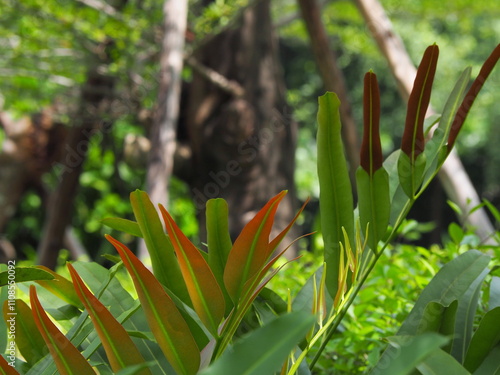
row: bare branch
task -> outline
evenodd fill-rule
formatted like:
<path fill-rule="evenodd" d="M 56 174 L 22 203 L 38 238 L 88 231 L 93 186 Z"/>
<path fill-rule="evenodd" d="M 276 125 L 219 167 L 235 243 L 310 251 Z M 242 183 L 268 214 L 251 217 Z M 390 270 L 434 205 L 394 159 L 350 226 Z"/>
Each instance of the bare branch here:
<path fill-rule="evenodd" d="M 225 77 L 213 69 L 210 68 L 203 65 L 197 60 L 192 56 L 190 56 L 185 58 L 186 63 L 194 69 L 198 73 L 219 88 L 224 91 L 234 96 L 239 98 L 244 96 L 245 92 L 244 88 L 237 82 L 229 79 Z"/>

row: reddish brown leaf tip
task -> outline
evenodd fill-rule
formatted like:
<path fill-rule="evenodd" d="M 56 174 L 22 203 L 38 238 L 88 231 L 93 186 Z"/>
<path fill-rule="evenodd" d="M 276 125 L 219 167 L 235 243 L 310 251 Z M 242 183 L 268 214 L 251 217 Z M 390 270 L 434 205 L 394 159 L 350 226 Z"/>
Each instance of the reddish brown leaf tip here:
<path fill-rule="evenodd" d="M 500 58 L 500 44 L 498 44 L 483 65 L 478 75 L 465 96 L 456 114 L 452 124 L 448 139 L 448 145 L 447 143 L 448 152 L 450 152 L 454 145 L 457 136 L 467 116 L 472 105 L 489 75 Z"/>
<path fill-rule="evenodd" d="M 439 47 L 435 44 L 428 47 L 425 52 L 418 68 L 413 88 L 408 101 L 408 106 L 404 132 L 402 140 L 401 150 L 409 156 L 413 162 L 419 154 L 423 152 L 425 143 L 423 126 L 426 112 L 429 104 L 439 53 Z"/>
<path fill-rule="evenodd" d="M 380 94 L 376 75 L 371 70 L 364 76 L 364 87 L 363 108 L 364 126 L 363 139 L 360 154 L 360 163 L 362 168 L 371 175 L 376 171 L 382 167 L 383 158 L 379 132 L 380 114 Z"/>

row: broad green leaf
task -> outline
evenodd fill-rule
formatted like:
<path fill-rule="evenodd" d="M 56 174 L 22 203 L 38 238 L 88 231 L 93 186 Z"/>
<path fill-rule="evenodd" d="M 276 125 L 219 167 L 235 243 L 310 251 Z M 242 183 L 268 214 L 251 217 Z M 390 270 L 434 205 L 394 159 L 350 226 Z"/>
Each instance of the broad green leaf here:
<path fill-rule="evenodd" d="M 248 280 L 259 272 L 265 265 L 269 257 L 269 238 L 273 224 L 276 211 L 281 200 L 285 197 L 286 191 L 282 191 L 268 202 L 244 228 L 236 240 L 229 254 L 224 272 L 224 283 L 229 294 L 236 304 L 242 292 L 243 287 Z"/>
<path fill-rule="evenodd" d="M 160 283 L 155 277 L 127 247 L 106 234 L 107 238 L 117 250 L 132 278 L 151 330 L 165 355 L 170 363 L 179 374 L 194 374 L 199 370 L 200 358 L 199 350 L 186 322 L 172 300 L 165 291 Z"/>
<path fill-rule="evenodd" d="M 436 302 L 446 307 L 451 305 L 455 300 L 459 300 L 455 322 L 455 335 L 460 337 L 460 340 L 466 340 L 468 327 L 461 326 L 468 326 L 471 313 L 473 318 L 474 313 L 470 312 L 474 299 L 468 295 L 472 286 L 475 290 L 474 282 L 486 272 L 490 257 L 476 250 L 471 250 L 462 254 L 443 266 L 441 270 L 437 273 L 421 294 L 410 313 L 398 331 L 398 336 L 412 336 L 417 334 L 421 328 L 426 315 L 426 307 L 432 302 Z M 380 362 L 388 362 L 396 353 L 394 348 L 389 347 L 382 356 Z M 457 359 L 457 355 L 452 355 Z"/>
<path fill-rule="evenodd" d="M 455 320 L 455 327 L 453 335 L 451 353 L 453 357 L 457 359 L 461 363 L 463 363 L 472 335 L 474 322 L 474 317 L 476 313 L 482 285 L 484 278 L 489 274 L 489 269 L 485 268 L 481 274 L 476 279 L 472 281 L 469 287 L 459 300 L 459 303 Z"/>
<path fill-rule="evenodd" d="M 28 305 L 23 300 L 18 299 L 13 300 L 14 304 L 10 304 L 5 300 L 3 307 L 3 315 L 6 322 L 13 318 L 15 326 L 15 343 L 17 348 L 28 364 L 33 365 L 47 354 L 48 348 L 35 323 L 32 312 Z"/>
<path fill-rule="evenodd" d="M 314 317 L 309 314 L 300 312 L 296 312 L 279 317 L 267 324 L 241 338 L 216 361 L 209 367 L 201 372 L 200 375 L 219 375 L 223 374 L 256 375 L 272 374 L 276 371 L 278 371 L 289 353 L 293 348 L 304 336 L 314 323 Z"/>
<path fill-rule="evenodd" d="M 485 314 L 482 319 L 470 342 L 464 362 L 464 367 L 473 372 L 478 368 L 494 347 L 500 343 L 500 307 L 496 307 Z"/>
<path fill-rule="evenodd" d="M 133 221 L 121 218 L 105 218 L 101 220 L 102 224 L 107 226 L 113 229 L 121 231 L 132 235 L 138 237 L 142 238 L 143 236 L 140 228 L 138 223 Z"/>
<path fill-rule="evenodd" d="M 137 190 L 129 195 L 135 216 L 150 255 L 154 274 L 157 279 L 170 290 L 174 293 L 186 304 L 191 305 L 188 292 L 181 273 L 180 268 L 171 243 L 164 231 L 158 214 L 154 206 L 145 192 Z"/>
<path fill-rule="evenodd" d="M 456 315 L 459 301 L 455 300 L 449 306 L 445 306 L 438 302 L 431 302 L 426 306 L 424 310 L 416 332 L 416 334 L 419 334 L 427 332 L 434 332 L 450 337 L 454 334 Z M 447 352 L 450 350 L 452 342 L 442 349 Z"/>
<path fill-rule="evenodd" d="M 64 301 L 70 304 L 79 308 L 79 309 L 83 309 L 83 305 L 76 293 L 72 283 L 67 279 L 46 267 L 40 265 L 36 267 L 49 273 L 53 276 L 53 279 L 45 281 L 37 280 L 36 282 L 45 289 L 50 291 L 50 292 Z"/>
<path fill-rule="evenodd" d="M 60 375 L 96 375 L 91 366 L 76 347 L 70 342 L 48 317 L 38 299 L 35 286 L 31 284 L 30 289 L 30 299 L 34 320 L 36 325 L 47 345 Z"/>
<path fill-rule="evenodd" d="M 69 262 L 67 266 L 71 275 L 76 292 L 78 296 L 81 300 L 90 316 L 101 341 L 112 369 L 116 372 L 128 366 L 144 363 L 144 359 L 122 325 L 118 322 L 102 303 L 89 291 L 76 271 Z M 147 368 L 140 372 L 141 375 L 152 374 Z"/>
<path fill-rule="evenodd" d="M 428 285 L 422 292 L 414 307 L 398 332 L 398 335 L 413 335 L 417 333 L 426 306 L 431 302 L 438 302 L 444 306 L 448 306 L 455 300 L 460 300 L 463 295 L 468 291 L 472 283 L 481 275 L 488 265 L 490 257 L 476 250 L 471 250 L 462 254 L 443 266 L 441 270 L 437 273 Z"/>
<path fill-rule="evenodd" d="M 377 251 L 377 245 L 380 239 L 382 239 L 386 232 L 390 217 L 390 212 L 389 177 L 387 172 L 382 166 L 371 177 L 363 168 L 359 167 L 356 173 L 356 177 L 358 197 L 359 215 L 363 233 L 368 225 L 368 245 L 373 251 Z"/>
<path fill-rule="evenodd" d="M 474 375 L 500 375 L 500 345 L 498 345 L 494 348 L 493 348 L 489 354 L 484 360 L 478 369 L 474 373 Z"/>
<path fill-rule="evenodd" d="M 33 267 L 16 267 L 6 271 L 0 272 L 0 287 L 8 285 L 10 281 L 17 283 L 39 280 L 52 280 L 54 277 L 48 272 L 44 270 Z"/>
<path fill-rule="evenodd" d="M 500 307 L 500 277 L 496 276 L 493 276 L 490 283 L 489 296 L 489 301 L 488 306 L 489 310 L 491 310 L 497 307 Z"/>
<path fill-rule="evenodd" d="M 9 364 L 6 360 L 1 354 L 0 357 L 0 374 L 5 375 L 19 375 L 19 372 L 16 371 L 14 367 L 9 365 Z"/>
<path fill-rule="evenodd" d="M 229 313 L 233 305 L 230 297 L 225 287 L 223 277 L 226 262 L 232 247 L 232 243 L 229 232 L 228 217 L 228 207 L 227 203 L 224 199 L 219 198 L 208 200 L 206 204 L 206 226 L 207 234 L 208 256 L 208 263 L 224 295 L 226 307 L 226 313 Z"/>
<path fill-rule="evenodd" d="M 172 243 L 192 302 L 195 310 L 202 321 L 216 338 L 218 328 L 224 316 L 225 308 L 225 302 L 223 293 L 217 282 L 217 281 L 208 264 L 195 246 L 182 232 L 173 219 L 163 206 L 160 204 L 160 210 L 165 222 L 166 228 Z"/>
<path fill-rule="evenodd" d="M 318 150 L 318 173 L 320 188 L 320 208 L 322 235 L 324 240 L 325 261 L 328 265 L 327 280 L 327 290 L 331 296 L 335 296 L 338 288 L 338 275 L 340 260 L 340 244 L 343 240 L 342 226 L 346 231 L 351 243 L 354 243 L 354 225 L 353 200 L 351 184 L 347 167 L 341 135 L 341 125 L 339 112 L 340 102 L 336 94 L 328 92 L 319 98 L 317 146 Z"/>
<path fill-rule="evenodd" d="M 462 375 L 470 375 L 469 371 L 468 371 L 454 358 L 449 354 L 441 349 L 437 349 L 423 360 L 417 367 L 422 375 L 441 375 L 445 374 Z"/>
<path fill-rule="evenodd" d="M 375 367 L 370 371 L 369 375 L 402 375 L 411 374 L 418 365 L 438 349 L 450 340 L 436 333 L 425 333 L 417 336 L 396 336 L 389 339 L 390 345 Z M 388 356 L 384 355 L 389 351 L 394 354 Z"/>
<path fill-rule="evenodd" d="M 221 281 L 227 259 L 232 248 L 232 244 L 229 232 L 228 217 L 228 206 L 226 201 L 221 198 L 207 200 L 206 208 L 207 235 L 208 253 L 208 261 L 211 269 L 216 277 L 220 277 Z"/>

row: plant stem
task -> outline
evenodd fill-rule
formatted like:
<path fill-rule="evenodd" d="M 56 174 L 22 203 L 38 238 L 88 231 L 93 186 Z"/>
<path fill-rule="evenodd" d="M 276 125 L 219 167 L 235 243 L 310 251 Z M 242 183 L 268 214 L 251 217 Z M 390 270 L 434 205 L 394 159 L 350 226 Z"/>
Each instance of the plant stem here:
<path fill-rule="evenodd" d="M 316 354 L 308 367 L 312 370 L 325 348 L 337 328 L 355 299 L 370 274 L 375 266 L 378 260 L 394 237 L 399 227 L 408 213 L 413 204 L 416 199 L 409 199 L 405 204 L 399 215 L 392 230 L 390 235 L 381 248 L 376 254 L 371 263 L 363 274 L 361 278 L 352 291 L 336 316 L 330 321 L 325 324 L 322 329 L 318 331 L 309 344 L 298 359 L 297 362 L 299 364 L 319 337 L 326 333 L 326 334 Z M 288 375 L 293 375 L 294 371 L 295 373 L 293 366 Z"/>

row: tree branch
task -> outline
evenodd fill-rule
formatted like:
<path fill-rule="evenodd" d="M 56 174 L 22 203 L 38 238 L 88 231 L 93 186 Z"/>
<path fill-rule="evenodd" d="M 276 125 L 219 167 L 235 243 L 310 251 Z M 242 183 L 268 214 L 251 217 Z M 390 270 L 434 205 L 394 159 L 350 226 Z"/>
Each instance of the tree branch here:
<path fill-rule="evenodd" d="M 321 19 L 321 9 L 317 0 L 298 0 L 302 15 L 308 31 L 315 59 L 326 90 L 335 92 L 339 97 L 341 103 L 340 108 L 340 114 L 342 122 L 342 136 L 346 150 L 347 157 L 350 167 L 350 173 L 351 181 L 355 182 L 355 172 L 359 165 L 359 145 L 355 122 L 352 113 L 350 102 L 348 98 L 348 92 L 342 72 L 337 62 L 336 56 L 328 40 L 328 36 Z"/>

